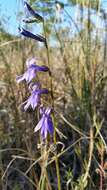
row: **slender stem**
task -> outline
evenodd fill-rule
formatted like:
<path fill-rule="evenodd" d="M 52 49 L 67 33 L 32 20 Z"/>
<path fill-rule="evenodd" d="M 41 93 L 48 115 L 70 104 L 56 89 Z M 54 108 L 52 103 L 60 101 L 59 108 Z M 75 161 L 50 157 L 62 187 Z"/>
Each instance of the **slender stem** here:
<path fill-rule="evenodd" d="M 61 190 L 61 183 L 60 174 L 59 165 L 57 153 L 55 151 L 55 158 L 56 170 L 58 183 L 58 190 Z M 54 144 L 56 145 L 57 140 L 56 139 L 56 130 L 54 128 Z M 54 119 L 54 118 L 53 117 L 53 119 Z M 54 121 L 54 123 L 55 123 L 55 122 Z"/>
<path fill-rule="evenodd" d="M 46 31 L 45 24 L 45 20 L 43 23 L 43 28 L 46 41 L 46 47 L 47 55 L 47 59 L 49 70 L 51 67 L 50 66 L 50 62 L 49 49 L 47 39 Z M 49 71 L 50 80 L 51 94 L 51 102 L 53 109 L 54 107 L 54 98 L 53 91 L 53 87 L 52 74 L 50 70 Z"/>
<path fill-rule="evenodd" d="M 100 172 L 100 190 L 103 190 L 103 186 L 104 178 L 104 173 L 101 169 Z M 103 145 L 102 143 L 101 152 L 101 164 L 100 164 L 103 169 L 104 167 L 104 154 Z"/>
<path fill-rule="evenodd" d="M 92 157 L 94 146 L 93 134 L 93 130 L 91 126 L 90 131 L 90 138 L 89 151 L 89 159 L 88 164 L 86 170 L 86 172 L 83 179 L 83 185 L 85 183 L 88 177 L 90 168 L 91 166 Z"/>
<path fill-rule="evenodd" d="M 60 173 L 58 160 L 57 153 L 55 153 L 55 159 L 56 169 L 58 184 L 58 190 L 61 190 L 61 186 Z M 49 68 L 50 70 L 50 60 L 49 49 L 47 41 L 47 38 L 45 25 L 45 21 L 44 20 L 43 25 L 44 33 L 46 41 L 46 46 L 48 63 Z M 51 104 L 54 110 L 54 101 L 53 88 L 53 84 L 51 71 L 49 72 L 50 80 L 51 94 Z M 55 145 L 57 141 L 56 138 L 56 131 L 54 128 L 54 143 Z M 54 113 L 53 115 L 53 121 L 54 119 Z"/>

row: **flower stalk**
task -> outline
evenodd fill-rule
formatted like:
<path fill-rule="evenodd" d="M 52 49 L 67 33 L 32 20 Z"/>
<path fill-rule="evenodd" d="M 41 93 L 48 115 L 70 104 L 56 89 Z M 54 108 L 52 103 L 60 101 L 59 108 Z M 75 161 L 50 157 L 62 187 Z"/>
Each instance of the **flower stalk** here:
<path fill-rule="evenodd" d="M 45 142 L 45 145 L 41 147 L 41 154 L 44 153 L 44 156 L 47 155 L 47 135 L 49 134 L 54 140 L 54 144 L 56 145 L 57 143 L 55 126 L 54 105 L 53 85 L 51 70 L 50 72 L 50 57 L 48 44 L 47 39 L 46 29 L 45 24 L 44 18 L 42 17 L 32 9 L 32 8 L 25 0 L 24 2 L 24 7 L 27 14 L 35 18 L 33 18 L 28 18 L 23 20 L 26 23 L 30 23 L 35 19 L 43 23 L 44 37 L 38 34 L 34 34 L 29 31 L 24 29 L 25 28 L 19 28 L 19 33 L 25 37 L 30 38 L 37 41 L 44 43 L 46 48 L 47 54 L 47 61 L 48 67 L 46 66 L 40 66 L 36 64 L 36 62 L 35 58 L 29 59 L 26 63 L 27 69 L 24 74 L 21 75 L 17 77 L 17 81 L 18 83 L 24 81 L 26 81 L 29 86 L 28 88 L 30 92 L 31 95 L 30 96 L 23 104 L 24 104 L 24 108 L 25 112 L 30 106 L 34 111 L 37 107 L 39 111 L 39 121 L 37 125 L 34 130 L 34 132 L 36 132 L 40 130 L 40 140 L 43 142 Z M 49 93 L 48 89 L 43 89 L 42 90 L 41 85 L 38 81 L 38 78 L 36 81 L 38 82 L 34 83 L 33 80 L 34 79 L 35 79 L 38 72 L 47 72 L 49 73 L 51 93 L 51 98 L 50 107 L 45 107 L 41 102 L 41 95 L 44 94 L 48 95 Z M 60 175 L 59 165 L 58 160 L 57 153 L 55 153 L 55 158 L 56 169 L 58 184 L 58 190 L 61 190 L 61 186 Z M 43 173 L 44 181 L 46 178 L 46 171 L 45 164 L 46 160 L 43 160 L 43 165 L 41 173 L 40 182 L 40 184 L 42 179 L 41 178 Z M 53 116 L 53 120 L 51 114 L 51 112 Z M 29 19 L 30 19 L 30 22 L 29 21 Z"/>
<path fill-rule="evenodd" d="M 60 175 L 59 164 L 58 160 L 57 153 L 55 153 L 55 160 L 56 170 L 57 176 L 58 186 L 58 190 L 61 190 L 61 184 Z M 46 29 L 45 25 L 45 21 L 43 21 L 43 26 L 44 34 L 46 41 L 47 47 L 46 45 L 47 56 L 48 66 L 50 69 L 50 58 L 49 49 L 47 41 Z M 49 73 L 50 79 L 51 93 L 51 104 L 54 110 L 54 99 L 53 90 L 53 86 L 52 75 L 50 71 Z M 56 136 L 55 121 L 54 123 L 55 117 L 53 112 L 53 116 L 54 130 L 54 142 L 55 146 L 57 142 Z"/>

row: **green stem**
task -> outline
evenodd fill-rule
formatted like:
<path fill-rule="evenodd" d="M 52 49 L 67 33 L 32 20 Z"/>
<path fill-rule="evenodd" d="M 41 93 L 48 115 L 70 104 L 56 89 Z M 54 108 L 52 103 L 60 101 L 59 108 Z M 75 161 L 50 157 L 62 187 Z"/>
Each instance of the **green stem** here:
<path fill-rule="evenodd" d="M 60 173 L 58 160 L 57 153 L 55 155 L 56 158 L 55 159 L 56 170 L 58 183 L 58 190 L 61 190 L 61 186 Z M 45 26 L 45 22 L 43 22 L 44 36 L 45 34 L 46 44 L 47 56 L 48 66 L 50 70 L 50 62 L 49 49 L 47 41 L 47 38 Z M 53 84 L 51 71 L 49 72 L 50 80 L 51 94 L 51 104 L 54 110 L 54 101 L 53 88 Z M 54 143 L 55 145 L 57 141 L 56 138 L 56 131 L 54 127 Z M 54 119 L 54 114 L 53 117 Z"/>
<path fill-rule="evenodd" d="M 48 65 L 49 69 L 51 68 L 50 66 L 50 62 L 49 49 L 48 45 L 46 31 L 45 26 L 45 22 L 44 20 L 43 25 L 44 33 L 46 41 L 46 45 L 47 57 Z M 53 89 L 53 84 L 51 71 L 49 70 L 49 74 L 50 80 L 51 94 L 51 104 L 54 109 L 54 102 Z"/>
<path fill-rule="evenodd" d="M 56 170 L 58 183 L 58 190 L 61 190 L 61 183 L 60 174 L 59 165 L 57 153 L 55 153 L 55 158 Z M 54 128 L 54 144 L 56 145 L 57 140 L 56 139 L 56 130 Z M 54 121 L 54 123 L 55 123 L 55 122 Z"/>

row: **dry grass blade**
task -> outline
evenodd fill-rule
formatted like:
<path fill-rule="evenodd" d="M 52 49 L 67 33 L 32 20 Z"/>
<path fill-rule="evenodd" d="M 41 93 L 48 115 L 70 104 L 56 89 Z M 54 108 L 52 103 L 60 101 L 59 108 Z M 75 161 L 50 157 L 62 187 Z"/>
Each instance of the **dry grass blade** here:
<path fill-rule="evenodd" d="M 5 171 L 2 177 L 2 181 L 3 180 L 8 170 L 12 164 L 15 160 L 17 158 L 13 158 L 9 163 L 7 166 Z"/>

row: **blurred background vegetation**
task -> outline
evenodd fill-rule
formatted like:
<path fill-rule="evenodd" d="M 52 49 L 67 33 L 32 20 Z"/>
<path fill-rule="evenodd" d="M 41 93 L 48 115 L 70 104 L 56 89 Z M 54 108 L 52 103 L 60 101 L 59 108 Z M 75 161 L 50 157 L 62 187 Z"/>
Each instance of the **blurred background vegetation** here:
<path fill-rule="evenodd" d="M 66 1 L 42 0 L 30 0 L 29 2 L 36 11 L 44 17 L 46 24 L 46 33 L 49 46 L 50 62 L 53 80 L 55 104 L 55 122 L 57 133 L 57 146 L 49 145 L 50 150 L 46 158 L 46 181 L 41 183 L 40 190 L 57 190 L 57 180 L 54 159 L 54 151 L 56 151 L 59 161 L 61 184 L 61 190 L 107 190 L 107 101 L 107 9 L 105 9 L 107 4 L 100 0 L 70 0 Z M 37 57 L 40 64 L 47 65 L 47 59 L 45 47 L 38 43 L 31 40 L 22 38 L 17 35 L 12 35 L 5 30 L 4 21 L 1 16 L 0 27 L 0 113 L 0 190 L 31 190 L 38 189 L 42 168 L 43 166 L 41 160 L 37 160 L 42 156 L 38 147 L 39 140 L 38 135 L 33 132 L 35 126 L 37 122 L 37 113 L 30 110 L 26 113 L 20 108 L 20 104 L 28 97 L 27 87 L 25 83 L 18 85 L 16 82 L 16 76 L 24 72 L 26 59 L 33 56 Z M 23 26 L 36 33 L 40 33 L 44 35 L 43 26 L 39 23 Z M 50 88 L 48 76 L 41 74 L 40 79 L 45 87 Z M 22 11 L 19 11 L 17 16 L 20 21 L 23 16 Z M 36 161 L 35 165 L 31 165 Z"/>

